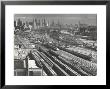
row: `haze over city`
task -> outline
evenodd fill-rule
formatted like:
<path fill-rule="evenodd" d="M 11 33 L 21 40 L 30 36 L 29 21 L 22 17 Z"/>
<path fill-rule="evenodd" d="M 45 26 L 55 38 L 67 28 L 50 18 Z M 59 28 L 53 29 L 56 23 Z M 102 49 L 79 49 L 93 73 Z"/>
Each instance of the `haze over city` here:
<path fill-rule="evenodd" d="M 15 18 L 14 19 L 16 20 L 20 18 L 21 20 L 25 22 L 26 21 L 31 21 L 35 18 L 39 20 L 40 19 L 45 19 L 51 23 L 53 21 L 56 23 L 58 23 L 58 20 L 60 24 L 78 24 L 80 20 L 80 23 L 84 24 L 95 25 L 96 27 L 97 23 L 97 15 L 95 14 L 15 14 Z"/>

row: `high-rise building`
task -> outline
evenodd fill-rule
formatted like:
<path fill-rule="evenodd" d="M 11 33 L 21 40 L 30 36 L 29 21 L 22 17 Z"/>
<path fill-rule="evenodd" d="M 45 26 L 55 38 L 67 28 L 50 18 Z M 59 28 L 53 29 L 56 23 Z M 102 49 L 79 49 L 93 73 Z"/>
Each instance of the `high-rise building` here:
<path fill-rule="evenodd" d="M 54 26 L 55 25 L 54 20 L 53 20 L 51 25 Z"/>
<path fill-rule="evenodd" d="M 39 20 L 38 24 L 40 27 L 41 23 L 40 20 Z"/>
<path fill-rule="evenodd" d="M 34 21 L 37 21 L 33 19 L 33 29 L 36 30 L 37 29 L 36 22 Z"/>
<path fill-rule="evenodd" d="M 29 27 L 29 22 L 26 21 L 26 26 Z"/>
<path fill-rule="evenodd" d="M 22 21 L 19 19 L 18 18 L 17 26 L 22 26 Z"/>
<path fill-rule="evenodd" d="M 14 21 L 14 25 L 15 29 L 17 25 L 16 22 L 17 21 Z"/>
<path fill-rule="evenodd" d="M 46 26 L 50 26 L 50 24 L 48 20 Z"/>

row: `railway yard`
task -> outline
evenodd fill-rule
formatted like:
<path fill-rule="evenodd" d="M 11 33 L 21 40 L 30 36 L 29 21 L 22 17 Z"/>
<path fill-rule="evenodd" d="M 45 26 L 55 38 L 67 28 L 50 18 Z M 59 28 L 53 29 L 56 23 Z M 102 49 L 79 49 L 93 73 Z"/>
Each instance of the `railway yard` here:
<path fill-rule="evenodd" d="M 67 47 L 60 46 L 59 47 L 57 43 L 56 46 L 54 41 L 53 45 L 52 42 L 48 42 L 48 43 L 42 41 L 42 42 L 38 40 L 36 42 L 34 38 L 34 42 L 30 40 L 32 37 L 30 38 L 28 33 L 28 36 L 24 37 L 20 34 L 21 35 L 15 35 L 15 46 L 14 51 L 15 49 L 14 56 L 14 72 L 15 76 L 96 76 L 97 74 L 97 54 L 95 50 L 94 50 L 79 46 L 75 46 L 75 45 Z M 58 41 L 56 41 L 57 42 L 58 44 Z M 47 38 L 49 38 L 48 36 Z M 37 40 L 37 37 L 36 38 Z"/>

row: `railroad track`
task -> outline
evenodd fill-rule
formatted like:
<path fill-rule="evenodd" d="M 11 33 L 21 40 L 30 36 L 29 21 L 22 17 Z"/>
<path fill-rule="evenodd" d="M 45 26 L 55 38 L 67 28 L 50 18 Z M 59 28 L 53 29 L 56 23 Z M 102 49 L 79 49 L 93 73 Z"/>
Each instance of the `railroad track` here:
<path fill-rule="evenodd" d="M 42 46 L 39 46 L 39 47 L 38 51 L 36 48 L 36 51 L 32 51 L 31 56 L 32 54 L 31 59 L 34 59 L 36 61 L 36 65 L 40 68 L 44 68 L 43 69 L 48 76 L 87 76 L 96 75 L 97 67 L 97 65 L 83 59 L 79 57 L 77 57 L 79 54 L 76 56 L 73 55 L 73 57 L 69 58 L 73 60 L 68 60 L 70 59 L 65 57 L 67 56 L 60 54 L 63 52 L 73 54 L 64 49 L 58 48 L 63 51 L 59 53 L 58 53 L 52 49 L 51 48 L 48 50 L 43 50 Z M 22 42 L 25 47 L 26 47 L 25 42 L 23 42 L 22 38 L 20 41 Z M 31 50 L 33 50 L 32 48 Z"/>
<path fill-rule="evenodd" d="M 43 67 L 44 71 L 48 74 L 47 75 L 53 76 L 52 75 L 56 76 L 54 75 L 63 76 L 82 76 L 75 71 L 69 67 L 67 67 L 69 66 L 63 63 L 55 57 L 53 56 L 52 55 L 53 59 L 49 58 L 45 53 L 41 52 L 40 52 L 36 50 L 37 51 L 31 54 L 34 56 L 36 57 L 34 57 L 37 62 L 37 66 L 41 65 L 43 65 L 39 67 Z M 55 73 L 52 73 L 53 72 Z"/>
<path fill-rule="evenodd" d="M 72 69 L 76 72 L 82 76 L 89 76 L 89 75 L 92 76 L 91 75 L 83 71 L 83 70 L 76 68 L 75 66 L 71 65 L 68 61 L 65 60 L 64 58 L 62 58 L 62 57 L 55 53 L 53 54 L 53 53 L 51 53 L 49 54 L 48 52 L 47 53 L 45 53 L 46 55 L 49 56 L 52 60 L 53 56 L 55 57 L 63 63 L 69 66 Z M 53 56 L 50 56 L 53 55 Z M 50 55 L 50 54 L 52 54 Z"/>
<path fill-rule="evenodd" d="M 57 46 L 54 45 L 52 49 L 52 45 L 48 45 L 50 44 L 46 45 L 41 45 L 50 50 L 58 51 L 56 50 L 59 49 L 69 53 L 76 56 L 84 59 L 85 60 L 95 63 L 97 62 L 97 59 L 92 57 L 91 55 L 85 55 L 87 54 L 77 52 L 73 50 L 71 50 Z"/>
<path fill-rule="evenodd" d="M 97 64 L 91 62 L 83 59 L 74 55 L 71 54 L 65 51 L 61 50 L 61 52 L 59 52 L 52 50 L 46 51 L 48 50 L 44 50 L 41 48 L 39 48 L 39 51 L 41 51 L 48 55 L 51 59 L 52 57 L 51 56 L 53 55 L 59 59 L 59 60 L 68 65 L 72 68 L 77 71 L 83 76 L 93 76 L 91 75 L 95 76 L 97 73 Z M 71 57 L 66 56 L 68 57 L 66 57 L 65 53 Z"/>
<path fill-rule="evenodd" d="M 41 48 L 40 47 L 40 51 L 38 51 L 36 50 L 37 55 L 35 56 L 39 56 L 38 55 L 44 60 L 46 65 L 48 64 L 50 67 L 51 65 L 51 67 L 57 74 L 58 76 L 62 75 L 61 76 L 65 75 L 76 76 L 81 76 L 79 75 L 84 76 L 91 76 L 96 74 L 91 71 L 94 69 L 91 69 L 95 66 L 92 66 L 90 62 L 80 59 L 74 59 L 70 61 L 68 61 L 68 59 L 63 56 L 59 53 L 59 54 L 53 51 L 48 51 L 44 50 Z M 78 66 L 77 64 L 76 66 L 76 63 L 75 65 L 73 64 L 77 62 Z M 55 71 L 58 70 L 60 71 Z M 46 67 L 48 67 L 47 65 Z M 75 62 L 74 61 L 76 61 L 76 62 Z M 80 64 L 81 63 L 83 64 Z M 96 69 L 96 66 L 95 67 Z M 89 67 L 91 68 L 88 68 Z"/>
<path fill-rule="evenodd" d="M 52 51 L 53 50 L 49 51 L 51 54 L 54 54 L 58 57 L 72 65 L 76 67 L 77 69 L 82 70 L 91 75 L 96 75 L 97 73 L 97 64 L 95 63 L 90 62 L 81 58 L 71 54 L 67 53 L 69 52 L 62 51 L 58 51 L 60 52 Z"/>
<path fill-rule="evenodd" d="M 56 72 L 58 76 L 68 76 L 70 75 L 63 70 L 65 69 L 63 69 L 57 64 L 46 56 L 44 53 L 40 52 L 38 52 L 39 54 L 42 58 L 43 59 L 46 61 L 48 61 L 52 63 L 52 64 L 51 68 Z"/>
<path fill-rule="evenodd" d="M 45 62 L 49 64 L 48 65 L 52 67 L 52 69 L 56 72 L 58 76 L 66 76 L 64 75 L 68 76 L 66 75 L 71 76 L 88 76 L 91 74 L 88 74 L 82 70 L 77 70 L 79 69 L 73 68 L 75 67 L 71 65 L 63 60 L 59 59 L 58 60 L 56 56 L 55 58 L 55 56 L 48 53 L 40 52 L 36 50 L 38 52 L 42 59 L 44 59 Z"/>
<path fill-rule="evenodd" d="M 40 57 L 37 53 L 38 52 L 34 52 L 33 54 L 32 52 L 33 57 L 36 62 L 36 65 L 43 69 L 48 76 L 57 76 L 56 72 L 55 72 L 47 62 L 45 62 L 45 60 Z"/>

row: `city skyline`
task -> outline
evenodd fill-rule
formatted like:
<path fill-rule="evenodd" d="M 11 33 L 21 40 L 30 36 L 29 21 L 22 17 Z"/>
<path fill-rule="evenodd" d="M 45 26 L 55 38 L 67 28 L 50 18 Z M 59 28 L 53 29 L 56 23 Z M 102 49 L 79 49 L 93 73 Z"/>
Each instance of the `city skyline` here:
<path fill-rule="evenodd" d="M 40 19 L 45 19 L 45 20 L 50 22 L 51 24 L 53 20 L 56 24 L 57 23 L 59 22 L 61 24 L 78 24 L 79 22 L 83 24 L 95 25 L 96 27 L 97 23 L 97 15 L 95 14 L 15 14 L 14 19 L 15 20 L 20 19 L 25 22 L 26 21 L 33 21 L 33 19 L 42 20 Z"/>

